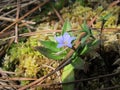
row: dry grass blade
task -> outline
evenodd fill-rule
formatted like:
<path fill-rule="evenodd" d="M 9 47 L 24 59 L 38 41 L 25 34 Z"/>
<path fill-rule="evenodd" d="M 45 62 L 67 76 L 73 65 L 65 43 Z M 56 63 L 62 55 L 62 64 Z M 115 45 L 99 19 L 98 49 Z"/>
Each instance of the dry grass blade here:
<path fill-rule="evenodd" d="M 38 80 L 35 78 L 29 78 L 17 77 L 13 78 L 5 77 L 0 77 L 0 79 L 7 81 L 5 80 L 9 81 L 8 80 L 16 81 L 20 81 L 33 80 Z"/>
<path fill-rule="evenodd" d="M 0 20 L 3 20 L 11 22 L 17 21 L 13 18 L 9 18 L 1 16 L 0 15 Z M 33 24 L 37 23 L 35 22 L 23 20 L 21 20 L 22 23 Z"/>

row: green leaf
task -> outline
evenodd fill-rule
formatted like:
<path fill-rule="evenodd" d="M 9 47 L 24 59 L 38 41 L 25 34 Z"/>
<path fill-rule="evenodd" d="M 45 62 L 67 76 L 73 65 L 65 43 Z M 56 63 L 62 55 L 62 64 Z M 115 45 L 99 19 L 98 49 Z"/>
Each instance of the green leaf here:
<path fill-rule="evenodd" d="M 99 44 L 100 40 L 96 39 L 92 42 L 92 46 L 95 45 Z"/>
<path fill-rule="evenodd" d="M 64 58 L 65 54 L 56 55 L 55 52 L 47 48 L 41 46 L 34 48 L 37 50 L 42 54 L 48 58 L 56 60 L 60 60 Z"/>
<path fill-rule="evenodd" d="M 84 22 L 81 26 L 81 27 L 83 31 L 88 33 L 89 28 L 88 27 L 86 21 L 84 21 Z"/>
<path fill-rule="evenodd" d="M 62 81 L 63 83 L 70 82 L 71 82 L 75 80 L 74 71 L 74 67 L 70 64 L 66 66 L 65 66 L 63 70 L 62 77 Z M 63 84 L 63 90 L 74 90 L 74 84 Z"/>
<path fill-rule="evenodd" d="M 99 45 L 100 41 L 101 40 L 96 39 L 88 43 L 87 44 L 89 48 L 89 49 L 93 47 L 94 49 L 94 45 L 95 46 Z"/>
<path fill-rule="evenodd" d="M 72 64 L 75 69 L 84 69 L 84 62 L 80 57 L 76 57 L 72 62 L 71 64 Z"/>
<path fill-rule="evenodd" d="M 100 16 L 102 17 L 99 19 L 103 20 L 107 20 L 113 15 L 110 13 L 104 16 Z"/>
<path fill-rule="evenodd" d="M 88 34 L 86 35 L 92 36 L 92 32 L 90 28 L 88 26 L 85 20 L 84 22 L 81 26 L 82 30 L 82 32 L 86 32 Z"/>
<path fill-rule="evenodd" d="M 107 20 L 113 15 L 110 13 L 105 16 L 104 17 L 105 20 Z"/>
<path fill-rule="evenodd" d="M 69 21 L 67 20 L 66 20 L 62 28 L 62 35 L 66 32 L 71 30 L 71 25 Z"/>
<path fill-rule="evenodd" d="M 85 35 L 81 40 L 81 44 L 84 44 L 87 39 L 88 39 L 89 35 Z"/>
<path fill-rule="evenodd" d="M 42 45 L 46 48 L 48 48 L 52 51 L 57 52 L 61 51 L 60 48 L 57 48 L 57 43 L 56 43 L 52 41 L 40 41 Z"/>
<path fill-rule="evenodd" d="M 88 48 L 89 50 L 88 45 L 85 45 L 85 46 L 81 52 L 80 55 L 81 55 L 85 54 L 88 50 Z"/>

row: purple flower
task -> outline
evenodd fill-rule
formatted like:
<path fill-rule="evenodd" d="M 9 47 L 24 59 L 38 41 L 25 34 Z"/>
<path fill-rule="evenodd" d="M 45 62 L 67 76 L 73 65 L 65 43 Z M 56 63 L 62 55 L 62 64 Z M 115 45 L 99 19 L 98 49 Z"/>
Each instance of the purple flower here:
<path fill-rule="evenodd" d="M 58 43 L 57 47 L 60 48 L 66 46 L 72 48 L 72 41 L 75 40 L 75 37 L 71 37 L 66 31 L 62 36 L 55 37 L 55 38 Z"/>

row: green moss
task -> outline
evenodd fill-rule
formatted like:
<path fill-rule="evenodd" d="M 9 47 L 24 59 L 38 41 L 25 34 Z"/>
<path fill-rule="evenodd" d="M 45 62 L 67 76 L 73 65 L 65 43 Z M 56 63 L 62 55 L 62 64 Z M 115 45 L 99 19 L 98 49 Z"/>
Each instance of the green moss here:
<path fill-rule="evenodd" d="M 72 28 L 80 29 L 80 26 L 83 21 L 86 20 L 89 22 L 90 21 L 97 15 L 98 15 L 98 17 L 95 24 L 92 25 L 96 28 L 100 28 L 101 27 L 101 23 L 100 18 L 108 14 L 112 14 L 112 16 L 106 21 L 105 26 L 105 27 L 109 28 L 112 27 L 116 27 L 116 23 L 118 19 L 118 15 L 120 10 L 120 7 L 116 6 L 107 9 L 102 12 L 103 9 L 105 9 L 101 6 L 97 7 L 95 10 L 89 7 L 84 7 L 79 4 L 81 3 L 75 2 L 77 3 L 73 4 L 73 6 L 68 7 L 61 10 L 62 16 L 65 20 L 67 17 L 70 21 L 71 23 L 72 21 Z"/>
<path fill-rule="evenodd" d="M 39 45 L 38 39 L 36 38 L 31 37 L 31 39 L 30 37 L 26 43 L 22 43 L 22 42 L 17 44 L 13 44 L 7 53 L 4 59 L 5 60 L 3 64 L 4 69 L 6 70 L 15 71 L 17 76 L 28 77 L 34 77 L 38 76 L 36 74 L 38 73 L 41 63 L 42 59 L 44 61 L 43 55 L 42 55 L 37 51 L 34 50 L 34 47 Z"/>

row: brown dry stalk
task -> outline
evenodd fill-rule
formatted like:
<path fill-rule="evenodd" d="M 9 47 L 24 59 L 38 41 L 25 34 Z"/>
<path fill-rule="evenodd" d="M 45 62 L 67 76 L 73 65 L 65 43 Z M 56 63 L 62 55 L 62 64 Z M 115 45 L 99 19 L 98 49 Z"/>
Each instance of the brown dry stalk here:
<path fill-rule="evenodd" d="M 37 78 L 29 78 L 17 77 L 14 78 L 10 77 L 12 78 L 6 77 L 0 77 L 0 79 L 7 81 L 9 80 L 18 81 L 19 79 L 19 81 L 23 80 L 21 81 L 32 80 L 37 80 Z"/>
<path fill-rule="evenodd" d="M 47 34 L 57 32 L 61 32 L 61 30 L 42 30 L 39 32 L 33 32 L 27 33 L 19 34 L 19 36 L 24 36 L 22 37 L 26 36 L 30 36 L 43 34 Z M 120 28 L 104 28 L 103 32 L 105 33 L 106 32 L 115 32 L 120 31 Z M 74 32 L 75 31 L 80 31 L 76 29 L 72 29 L 74 30 L 70 30 Z M 99 28 L 96 30 L 99 31 Z M 95 29 L 96 29 L 96 28 L 95 27 Z"/>
<path fill-rule="evenodd" d="M 3 20 L 11 22 L 15 22 L 17 20 L 13 18 L 9 18 L 1 16 L 0 16 L 0 20 Z M 37 23 L 32 21 L 21 20 L 22 23 L 33 24 Z"/>
<path fill-rule="evenodd" d="M 57 10 L 51 5 L 52 8 L 61 22 L 62 22 L 62 26 L 64 24 L 64 20 Z"/>
<path fill-rule="evenodd" d="M 20 0 L 17 0 L 17 9 L 16 16 L 16 20 L 20 19 L 19 18 L 20 8 Z M 18 43 L 18 23 L 16 23 L 15 26 L 15 43 Z"/>
<path fill-rule="evenodd" d="M 19 34 L 19 37 L 34 36 L 35 35 L 48 34 L 56 32 L 61 32 L 61 30 L 42 30 L 39 32 L 31 32 L 27 33 Z M 11 39 L 10 38 L 14 38 L 16 36 L 7 37 L 13 33 L 15 32 L 13 31 L 8 31 L 10 32 L 0 33 L 0 40 L 4 39 L 4 38 L 8 38 L 8 39 L 5 40 Z M 112 32 L 119 32 L 120 30 L 120 28 L 104 28 L 103 33 Z M 77 29 L 72 29 L 71 32 L 75 32 L 78 31 L 79 33 L 79 30 Z M 100 31 L 100 28 L 92 28 L 96 30 L 94 31 Z"/>
<path fill-rule="evenodd" d="M 19 88 L 23 86 L 18 85 L 0 85 L 0 87 L 4 87 L 2 88 L 6 87 L 10 87 Z M 1 90 L 2 90 L 2 89 L 1 88 Z M 3 88 L 3 90 L 4 90 L 4 89 Z"/>
<path fill-rule="evenodd" d="M 108 8 L 111 8 L 119 3 L 120 3 L 120 0 L 116 0 L 118 1 L 114 1 L 114 2 L 110 4 Z"/>
<path fill-rule="evenodd" d="M 120 89 L 120 85 L 117 85 L 113 86 L 100 89 L 97 90 L 119 90 Z"/>

